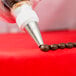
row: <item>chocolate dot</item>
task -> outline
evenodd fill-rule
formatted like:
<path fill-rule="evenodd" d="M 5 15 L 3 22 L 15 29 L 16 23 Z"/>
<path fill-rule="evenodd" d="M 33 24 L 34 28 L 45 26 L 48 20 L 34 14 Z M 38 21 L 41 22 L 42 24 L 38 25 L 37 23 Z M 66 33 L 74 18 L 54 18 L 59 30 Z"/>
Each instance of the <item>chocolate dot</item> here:
<path fill-rule="evenodd" d="M 66 47 L 68 48 L 72 48 L 73 47 L 73 43 L 69 42 L 70 43 L 66 43 Z"/>
<path fill-rule="evenodd" d="M 64 49 L 66 47 L 65 44 L 66 43 L 62 43 L 58 44 L 58 46 L 60 49 Z"/>
<path fill-rule="evenodd" d="M 58 49 L 58 45 L 57 44 L 53 44 L 51 45 L 50 46 L 51 50 L 57 50 Z"/>
<path fill-rule="evenodd" d="M 41 45 L 39 46 L 40 50 L 41 50 L 45 52 L 48 52 L 50 50 L 50 46 L 48 45 Z"/>
<path fill-rule="evenodd" d="M 74 47 L 76 47 L 76 42 L 73 43 Z"/>

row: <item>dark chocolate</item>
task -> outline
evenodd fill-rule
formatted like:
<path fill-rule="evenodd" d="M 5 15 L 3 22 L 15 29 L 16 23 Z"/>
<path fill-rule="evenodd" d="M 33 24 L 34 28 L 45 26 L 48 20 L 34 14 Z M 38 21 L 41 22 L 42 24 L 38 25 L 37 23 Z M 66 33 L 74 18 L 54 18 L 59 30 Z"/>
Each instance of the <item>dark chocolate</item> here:
<path fill-rule="evenodd" d="M 68 43 L 62 43 L 58 44 L 46 45 L 40 45 L 39 48 L 43 51 L 48 52 L 50 50 L 56 50 L 60 48 L 60 49 L 69 48 L 69 49 L 75 47 L 76 47 L 76 42 L 72 42 L 74 43 L 70 42 Z"/>
<path fill-rule="evenodd" d="M 73 43 L 69 42 L 70 43 L 66 43 L 66 47 L 69 48 L 73 48 L 74 44 L 73 46 Z"/>
<path fill-rule="evenodd" d="M 52 44 L 51 46 L 50 44 L 50 49 L 53 50 L 57 50 L 58 49 L 58 45 L 56 44 Z"/>
<path fill-rule="evenodd" d="M 76 42 L 73 43 L 74 47 L 76 47 Z"/>
<path fill-rule="evenodd" d="M 58 47 L 61 49 L 64 49 L 66 47 L 65 43 L 61 43 L 59 45 L 58 43 Z"/>
<path fill-rule="evenodd" d="M 48 45 L 40 45 L 39 49 L 40 47 L 40 51 L 41 50 L 45 52 L 48 52 L 50 50 L 50 46 Z"/>

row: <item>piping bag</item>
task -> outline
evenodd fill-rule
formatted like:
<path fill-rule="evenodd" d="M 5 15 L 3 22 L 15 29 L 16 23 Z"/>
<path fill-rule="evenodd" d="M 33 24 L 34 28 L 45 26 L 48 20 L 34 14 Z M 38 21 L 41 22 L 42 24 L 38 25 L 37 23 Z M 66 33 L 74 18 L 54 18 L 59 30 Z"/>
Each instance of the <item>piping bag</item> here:
<path fill-rule="evenodd" d="M 36 13 L 33 9 L 33 8 L 35 5 L 35 3 L 33 7 L 32 6 L 32 2 L 29 0 L 2 0 L 0 3 L 1 5 L 1 9 L 0 7 L 1 12 L 0 17 L 6 21 L 10 22 L 11 23 L 18 23 L 16 24 L 20 27 L 19 28 L 23 30 L 25 28 L 29 33 L 35 41 L 37 44 L 39 46 L 43 44 L 44 44 L 41 36 L 40 31 L 38 27 L 39 18 L 38 17 Z"/>

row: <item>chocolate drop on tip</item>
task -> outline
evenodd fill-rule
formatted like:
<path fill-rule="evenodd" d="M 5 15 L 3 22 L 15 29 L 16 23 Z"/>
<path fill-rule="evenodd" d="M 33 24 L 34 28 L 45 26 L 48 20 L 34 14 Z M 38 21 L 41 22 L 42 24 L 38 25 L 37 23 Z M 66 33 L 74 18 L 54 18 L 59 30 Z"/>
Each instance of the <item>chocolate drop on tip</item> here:
<path fill-rule="evenodd" d="M 53 44 L 51 45 L 50 46 L 51 50 L 57 50 L 58 49 L 58 45 L 57 44 Z"/>
<path fill-rule="evenodd" d="M 73 48 L 73 43 L 69 42 L 70 43 L 66 43 L 66 47 L 69 48 Z"/>
<path fill-rule="evenodd" d="M 58 47 L 61 49 L 64 49 L 66 47 L 65 43 L 61 43 L 59 45 L 58 43 Z"/>
<path fill-rule="evenodd" d="M 41 45 L 39 46 L 40 50 L 41 50 L 45 52 L 48 52 L 50 49 L 49 45 Z"/>

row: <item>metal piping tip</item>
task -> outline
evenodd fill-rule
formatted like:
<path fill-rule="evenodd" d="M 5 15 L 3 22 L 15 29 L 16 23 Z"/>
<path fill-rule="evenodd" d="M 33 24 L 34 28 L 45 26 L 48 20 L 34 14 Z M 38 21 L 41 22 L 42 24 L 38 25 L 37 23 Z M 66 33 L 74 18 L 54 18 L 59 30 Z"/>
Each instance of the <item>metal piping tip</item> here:
<path fill-rule="evenodd" d="M 40 33 L 40 30 L 39 30 L 37 22 L 31 22 L 25 26 L 25 28 L 29 33 L 38 45 L 39 46 L 43 44 L 44 44 Z"/>

